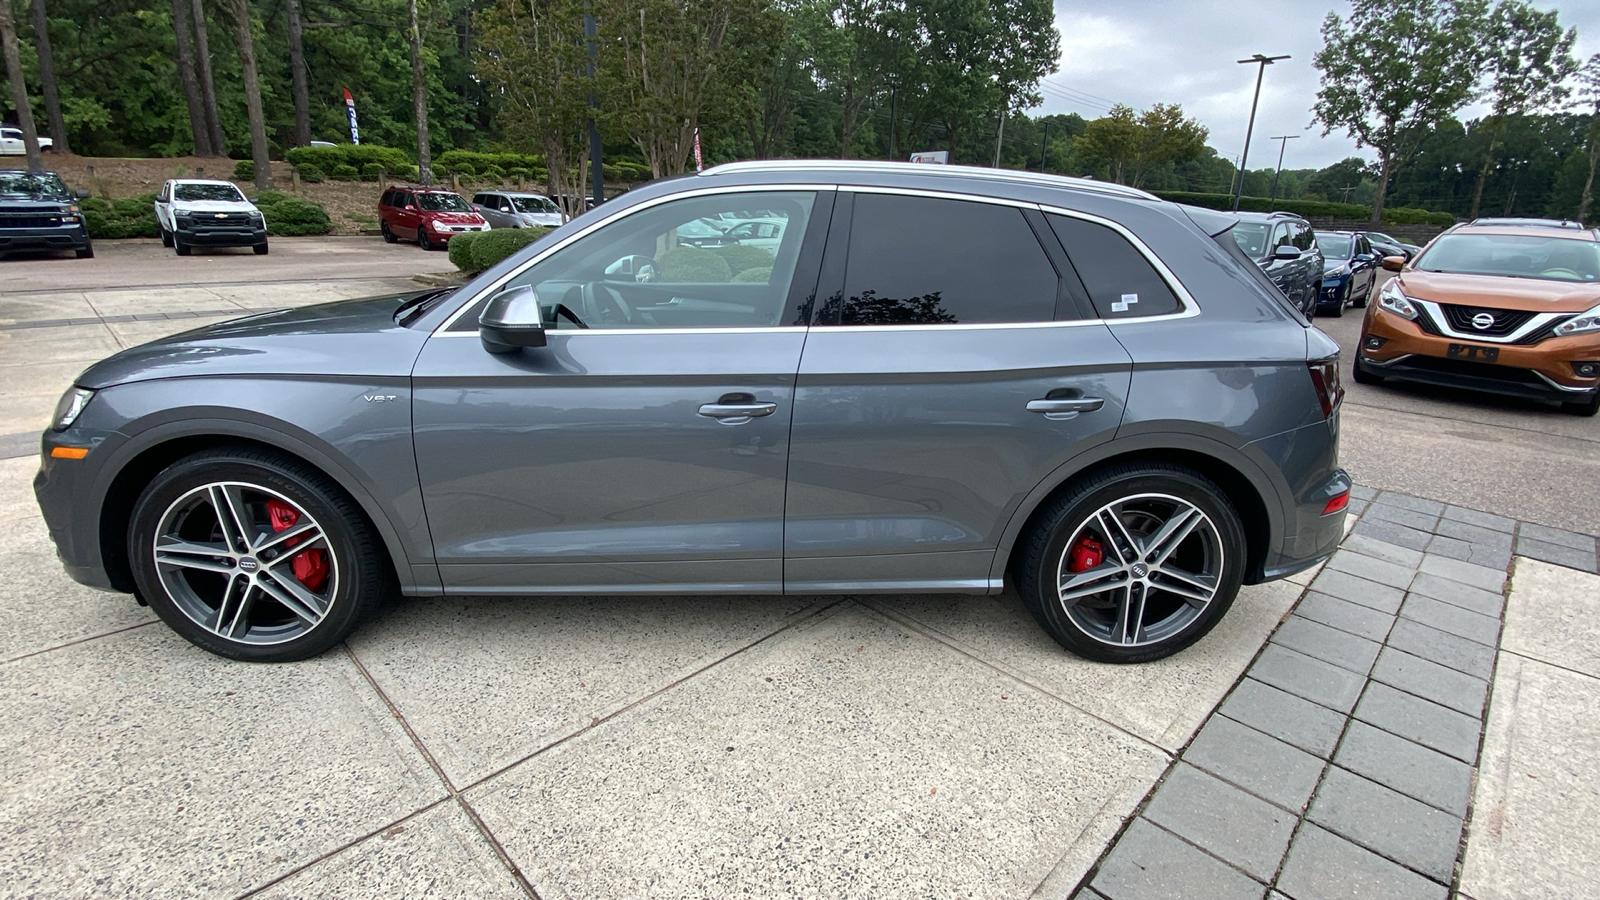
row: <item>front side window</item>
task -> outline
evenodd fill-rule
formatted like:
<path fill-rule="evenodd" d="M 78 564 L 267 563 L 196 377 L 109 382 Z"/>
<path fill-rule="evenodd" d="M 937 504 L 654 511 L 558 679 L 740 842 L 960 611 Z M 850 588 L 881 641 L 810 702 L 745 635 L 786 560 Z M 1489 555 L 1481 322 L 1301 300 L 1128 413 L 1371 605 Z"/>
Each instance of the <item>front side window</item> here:
<path fill-rule="evenodd" d="M 1181 310 L 1181 304 L 1172 289 L 1143 254 L 1118 232 L 1104 225 L 1076 218 L 1051 214 L 1047 217 L 1101 318 L 1114 319 L 1173 314 Z"/>
<path fill-rule="evenodd" d="M 905 325 L 1050 322 L 1054 320 L 1060 278 L 1020 209 L 995 204 L 924 197 L 862 193 L 855 198 L 843 295 L 827 302 L 818 324 L 865 325 Z"/>
<path fill-rule="evenodd" d="M 815 200 L 812 192 L 764 192 L 748 194 L 718 194 L 675 200 L 632 213 L 571 244 L 512 278 L 501 290 L 530 285 L 535 290 L 547 329 L 776 327 L 796 323 L 797 314 L 788 301 Z M 731 244 L 699 247 L 694 239 L 718 214 L 750 205 L 766 207 L 790 224 L 775 252 Z M 449 331 L 476 331 L 479 309 L 474 308 L 453 321 Z"/>
<path fill-rule="evenodd" d="M 1275 228 L 1271 245 L 1273 249 L 1280 247 L 1294 247 L 1294 242 L 1293 233 L 1291 227 L 1286 224 L 1280 224 Z"/>
<path fill-rule="evenodd" d="M 244 198 L 237 188 L 230 184 L 178 184 L 174 190 L 175 198 L 180 201 L 195 202 L 209 201 L 224 202 L 243 202 Z"/>

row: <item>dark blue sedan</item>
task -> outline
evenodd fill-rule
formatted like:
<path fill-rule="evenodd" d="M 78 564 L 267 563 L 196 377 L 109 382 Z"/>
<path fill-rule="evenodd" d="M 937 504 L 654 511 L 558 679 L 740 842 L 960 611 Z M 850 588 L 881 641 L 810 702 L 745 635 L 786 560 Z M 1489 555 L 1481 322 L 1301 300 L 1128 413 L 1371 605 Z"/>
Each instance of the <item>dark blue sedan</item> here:
<path fill-rule="evenodd" d="M 1324 271 L 1318 296 L 1317 310 L 1339 318 L 1348 306 L 1365 307 L 1373 289 L 1380 260 L 1367 238 L 1360 233 L 1346 232 L 1317 232 L 1316 243 L 1324 257 Z"/>

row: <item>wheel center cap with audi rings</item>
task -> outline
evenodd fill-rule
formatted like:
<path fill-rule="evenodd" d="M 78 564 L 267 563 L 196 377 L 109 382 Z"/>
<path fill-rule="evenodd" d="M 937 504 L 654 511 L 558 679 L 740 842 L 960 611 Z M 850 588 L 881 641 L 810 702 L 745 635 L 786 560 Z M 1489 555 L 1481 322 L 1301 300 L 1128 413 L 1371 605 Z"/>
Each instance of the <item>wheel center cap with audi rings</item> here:
<path fill-rule="evenodd" d="M 1149 572 L 1148 566 L 1142 562 L 1133 564 L 1132 573 L 1136 578 L 1144 578 L 1148 576 Z"/>
<path fill-rule="evenodd" d="M 241 557 L 238 562 L 238 568 L 242 571 L 248 573 L 253 573 L 258 569 L 259 565 L 258 561 L 251 557 Z"/>
<path fill-rule="evenodd" d="M 1473 317 L 1472 323 L 1476 329 L 1483 330 L 1488 329 L 1494 325 L 1495 319 L 1493 315 L 1488 313 L 1479 313 Z"/>

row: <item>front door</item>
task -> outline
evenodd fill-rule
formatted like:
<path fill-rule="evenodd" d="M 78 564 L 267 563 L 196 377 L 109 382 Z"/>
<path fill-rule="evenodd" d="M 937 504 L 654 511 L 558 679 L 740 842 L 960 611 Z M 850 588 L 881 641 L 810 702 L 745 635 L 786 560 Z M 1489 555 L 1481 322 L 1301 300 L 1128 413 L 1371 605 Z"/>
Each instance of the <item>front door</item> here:
<path fill-rule="evenodd" d="M 502 355 L 486 353 L 476 333 L 476 317 L 492 291 L 468 306 L 426 345 L 414 372 L 415 443 L 425 505 L 443 583 L 453 593 L 765 592 L 781 590 L 783 505 L 794 387 L 820 252 L 809 250 L 827 224 L 832 193 L 768 191 L 751 194 L 705 193 L 640 207 L 534 262 L 493 290 L 531 286 L 540 299 L 549 345 Z M 718 213 L 752 206 L 781 211 L 795 225 L 770 266 L 734 269 L 739 257 L 683 245 L 678 229 Z"/>

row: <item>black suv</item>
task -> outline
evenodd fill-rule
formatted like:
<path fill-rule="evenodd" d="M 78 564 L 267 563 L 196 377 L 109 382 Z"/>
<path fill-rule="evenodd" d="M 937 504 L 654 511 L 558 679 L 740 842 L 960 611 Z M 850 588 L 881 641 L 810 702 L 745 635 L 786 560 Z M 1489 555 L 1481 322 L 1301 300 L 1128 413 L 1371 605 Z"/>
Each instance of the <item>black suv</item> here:
<path fill-rule="evenodd" d="M 1314 316 L 1324 269 L 1324 259 L 1316 244 L 1314 231 L 1308 221 L 1295 214 L 1283 212 L 1262 213 L 1242 212 L 1235 214 L 1240 222 L 1232 230 L 1233 237 L 1241 249 L 1261 267 L 1292 303 L 1310 318 Z"/>
<path fill-rule="evenodd" d="M 93 249 L 77 200 L 88 196 L 87 192 L 72 193 L 54 172 L 30 173 L 18 170 L 0 171 L 0 254 L 16 251 L 73 250 L 80 259 L 94 257 Z"/>

